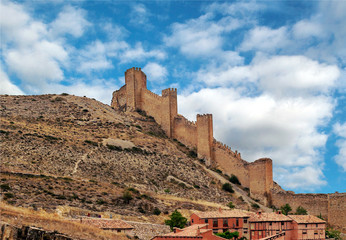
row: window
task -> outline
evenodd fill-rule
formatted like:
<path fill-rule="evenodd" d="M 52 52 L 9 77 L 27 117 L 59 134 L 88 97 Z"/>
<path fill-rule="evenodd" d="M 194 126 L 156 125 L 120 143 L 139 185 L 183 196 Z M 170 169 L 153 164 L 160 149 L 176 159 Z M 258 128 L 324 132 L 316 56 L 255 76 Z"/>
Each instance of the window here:
<path fill-rule="evenodd" d="M 213 220 L 213 227 L 218 227 L 218 220 L 216 219 L 217 220 Z"/>
<path fill-rule="evenodd" d="M 251 235 L 254 236 L 254 231 L 253 232 L 252 230 Z"/>
<path fill-rule="evenodd" d="M 243 230 L 244 234 L 247 234 L 248 230 L 249 229 L 245 228 Z"/>
<path fill-rule="evenodd" d="M 208 219 L 205 219 L 205 223 L 208 223 Z"/>
<path fill-rule="evenodd" d="M 318 226 L 318 224 L 316 224 L 316 229 Z"/>
<path fill-rule="evenodd" d="M 302 233 L 304 234 L 307 234 L 307 231 L 305 230 L 304 229 Z"/>
<path fill-rule="evenodd" d="M 237 217 L 236 222 L 236 226 L 239 226 L 239 219 Z"/>
<path fill-rule="evenodd" d="M 272 226 L 272 223 L 270 221 L 269 226 Z"/>
<path fill-rule="evenodd" d="M 259 236 L 263 235 L 262 234 L 261 230 L 260 232 L 259 230 Z"/>
<path fill-rule="evenodd" d="M 305 228 L 307 228 L 308 224 L 305 224 Z"/>
<path fill-rule="evenodd" d="M 191 222 L 194 223 L 194 219 L 191 219 Z"/>
<path fill-rule="evenodd" d="M 284 222 L 281 222 L 281 226 L 284 226 Z"/>
<path fill-rule="evenodd" d="M 244 223 L 247 223 L 247 219 L 244 219 Z"/>
<path fill-rule="evenodd" d="M 255 228 L 255 224 L 253 222 L 251 225 L 251 229 L 254 229 Z"/>
<path fill-rule="evenodd" d="M 223 221 L 223 227 L 228 227 L 228 221 L 229 220 L 225 219 Z"/>

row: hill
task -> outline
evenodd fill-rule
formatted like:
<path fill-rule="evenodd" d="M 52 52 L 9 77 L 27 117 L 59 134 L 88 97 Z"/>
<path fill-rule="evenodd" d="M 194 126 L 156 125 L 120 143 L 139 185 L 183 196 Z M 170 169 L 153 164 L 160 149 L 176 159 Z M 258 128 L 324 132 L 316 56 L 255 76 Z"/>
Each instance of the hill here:
<path fill-rule="evenodd" d="M 256 202 L 248 196 L 247 189 L 231 184 L 236 192 L 232 194 L 222 189 L 222 184 L 227 182 L 227 176 L 206 168 L 196 157 L 195 149 L 190 149 L 176 140 L 168 138 L 153 118 L 142 112 L 126 112 L 118 111 L 93 99 L 62 94 L 60 95 L 23 96 L 1 96 L 0 103 L 1 124 L 0 128 L 1 142 L 1 176 L 2 200 L 14 206 L 35 209 L 43 209 L 53 212 L 60 211 L 64 216 L 95 214 L 112 215 L 123 219 L 156 223 L 162 223 L 169 213 L 176 209 L 181 209 L 188 217 L 190 213 L 189 209 L 200 210 L 213 209 L 226 206 L 231 200 L 237 208 L 250 209 Z M 155 208 L 162 212 L 158 217 L 154 213 Z"/>

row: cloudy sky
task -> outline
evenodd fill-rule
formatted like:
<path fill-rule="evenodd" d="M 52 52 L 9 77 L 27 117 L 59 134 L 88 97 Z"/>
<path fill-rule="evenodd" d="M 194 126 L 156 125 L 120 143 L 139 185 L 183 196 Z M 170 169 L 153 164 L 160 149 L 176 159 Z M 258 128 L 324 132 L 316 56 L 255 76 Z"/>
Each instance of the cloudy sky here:
<path fill-rule="evenodd" d="M 178 87 L 178 111 L 193 121 L 197 113 L 213 113 L 215 138 L 240 151 L 244 160 L 253 161 L 261 157 L 271 157 L 274 162 L 274 180 L 286 189 L 298 192 L 345 192 L 346 180 L 346 16 L 346 1 L 236 1 L 232 2 L 212 1 L 110 1 L 86 0 L 18 1 L 0 0 L 1 49 L 0 70 L 0 94 L 22 94 L 67 93 L 95 98 L 109 105 L 112 92 L 124 84 L 124 71 L 131 67 L 141 67 L 148 77 L 148 88 L 158 94 L 163 88 Z"/>

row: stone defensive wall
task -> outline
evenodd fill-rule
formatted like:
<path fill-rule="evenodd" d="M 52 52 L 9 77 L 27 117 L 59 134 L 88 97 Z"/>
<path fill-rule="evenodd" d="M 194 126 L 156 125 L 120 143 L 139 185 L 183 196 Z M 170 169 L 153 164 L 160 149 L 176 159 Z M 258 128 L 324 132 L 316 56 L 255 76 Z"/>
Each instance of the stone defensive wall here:
<path fill-rule="evenodd" d="M 308 214 L 319 216 L 321 215 L 330 224 L 336 227 L 346 233 L 346 193 L 320 194 L 296 194 L 292 192 L 281 191 L 279 192 L 272 191 L 272 204 L 277 207 L 279 207 L 287 203 L 289 203 L 292 208 L 293 213 L 300 206 L 308 210 Z"/>
<path fill-rule="evenodd" d="M 181 115 L 177 115 L 174 119 L 174 130 L 173 137 L 178 140 L 182 143 L 187 146 L 192 146 L 193 148 L 197 148 L 197 126 L 196 122 L 188 121 L 185 117 Z"/>
<path fill-rule="evenodd" d="M 220 142 L 216 141 L 213 137 L 213 120 L 211 114 L 198 114 L 196 118 L 196 122 L 189 121 L 183 116 L 178 114 L 177 105 L 177 89 L 173 88 L 162 90 L 162 95 L 160 96 L 148 90 L 146 75 L 142 72 L 140 68 L 130 68 L 125 73 L 125 85 L 113 93 L 111 105 L 114 109 L 125 111 L 132 111 L 141 110 L 152 116 L 170 138 L 176 139 L 192 149 L 196 149 L 198 158 L 204 159 L 207 166 L 211 167 L 218 168 L 228 175 L 234 174 L 240 181 L 243 187 L 249 188 L 251 196 L 260 200 L 269 206 L 273 204 L 278 207 L 288 203 L 291 205 L 294 210 L 299 206 L 306 208 L 310 214 L 317 215 L 321 214 L 333 224 L 337 226 L 345 226 L 346 222 L 346 211 L 345 206 L 346 198 L 345 194 L 295 194 L 288 192 L 274 190 L 273 183 L 272 160 L 268 158 L 262 158 L 250 163 L 242 159 L 240 153 L 236 151 L 232 151 L 230 147 Z"/>

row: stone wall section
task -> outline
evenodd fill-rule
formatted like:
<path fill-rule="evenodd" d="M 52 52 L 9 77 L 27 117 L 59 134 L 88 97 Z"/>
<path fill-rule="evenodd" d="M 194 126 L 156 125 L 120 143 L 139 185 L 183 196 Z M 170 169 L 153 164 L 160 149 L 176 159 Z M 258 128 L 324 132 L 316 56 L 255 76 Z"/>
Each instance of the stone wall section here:
<path fill-rule="evenodd" d="M 250 187 L 249 178 L 249 172 L 247 167 L 248 163 L 242 159 L 240 155 L 237 151 L 233 152 L 230 147 L 222 143 L 217 141 L 214 138 L 213 145 L 213 153 L 215 161 L 217 165 L 221 170 L 229 175 L 233 174 L 237 176 L 243 187 Z"/>
<path fill-rule="evenodd" d="M 197 148 L 198 158 L 202 159 L 206 159 L 205 160 L 207 166 L 211 166 L 214 159 L 213 154 L 212 148 L 213 146 L 213 126 L 212 115 L 210 114 L 198 114 L 197 117 Z"/>
<path fill-rule="evenodd" d="M 346 193 L 335 193 L 333 194 L 328 194 L 329 199 L 328 204 L 328 221 L 331 225 L 335 226 L 340 229 L 344 232 L 346 232 Z"/>
<path fill-rule="evenodd" d="M 197 148 L 197 124 L 194 122 L 188 120 L 184 117 L 181 115 L 176 115 L 178 116 L 174 118 L 174 127 L 173 138 L 177 139 L 178 140 L 185 145 L 193 148 Z"/>

